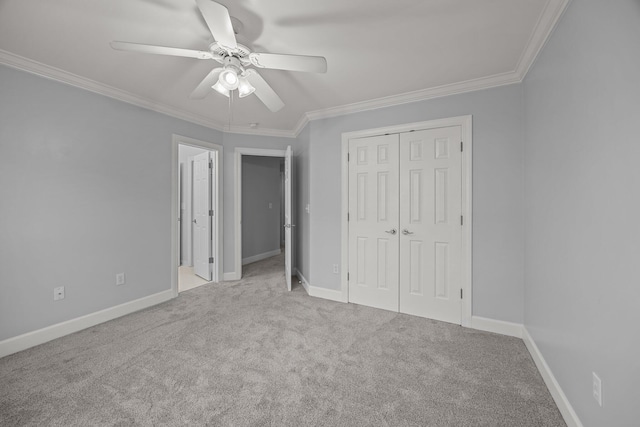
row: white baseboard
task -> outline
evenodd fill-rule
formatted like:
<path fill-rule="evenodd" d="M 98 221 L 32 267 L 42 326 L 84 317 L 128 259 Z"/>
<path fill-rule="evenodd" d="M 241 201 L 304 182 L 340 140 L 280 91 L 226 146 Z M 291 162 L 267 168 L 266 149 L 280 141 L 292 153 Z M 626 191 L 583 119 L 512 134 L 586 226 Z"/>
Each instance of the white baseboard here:
<path fill-rule="evenodd" d="M 274 250 L 249 257 L 245 258 L 242 259 L 242 265 L 244 265 L 255 262 L 275 256 L 281 254 L 281 249 L 276 249 L 278 250 Z"/>
<path fill-rule="evenodd" d="M 313 297 L 323 298 L 334 301 L 346 303 L 348 301 L 344 301 L 342 291 L 329 289 L 315 286 L 309 286 L 309 295 Z"/>
<path fill-rule="evenodd" d="M 484 331 L 491 332 L 514 337 L 522 338 L 522 333 L 523 325 L 521 324 L 487 318 L 476 316 L 472 316 L 471 321 L 471 328 Z"/>
<path fill-rule="evenodd" d="M 339 302 L 345 302 L 341 291 L 318 287 L 310 285 L 306 279 L 301 273 L 298 269 L 295 269 L 295 273 L 301 281 L 303 286 L 307 292 L 310 296 L 315 297 L 326 299 Z"/>
<path fill-rule="evenodd" d="M 223 274 L 223 281 L 232 281 L 239 280 L 242 278 L 238 277 L 238 276 L 236 272 L 226 272 L 224 273 Z"/>
<path fill-rule="evenodd" d="M 545 360 L 534 341 L 524 326 L 522 329 L 522 338 L 533 359 L 535 364 L 552 396 L 568 427 L 581 427 L 583 426 L 580 420 Z"/>
<path fill-rule="evenodd" d="M 1 341 L 0 342 L 0 358 L 44 343 L 52 340 L 90 327 L 161 303 L 174 298 L 174 291 L 171 289 L 145 297 L 102 310 L 40 329 Z"/>
<path fill-rule="evenodd" d="M 310 285 L 306 279 L 302 274 L 296 267 L 294 270 L 297 277 L 298 277 L 307 293 L 308 295 L 309 293 L 309 291 Z"/>
<path fill-rule="evenodd" d="M 536 345 L 526 329 L 522 324 L 492 319 L 476 316 L 472 316 L 471 321 L 471 328 L 484 331 L 491 332 L 523 339 L 523 340 L 543 379 L 562 415 L 568 427 L 583 427 L 579 419 Z M 323 288 L 311 286 L 304 276 L 296 269 L 295 271 L 303 286 L 309 295 L 316 297 L 323 298 L 335 301 L 343 302 L 342 292 Z"/>

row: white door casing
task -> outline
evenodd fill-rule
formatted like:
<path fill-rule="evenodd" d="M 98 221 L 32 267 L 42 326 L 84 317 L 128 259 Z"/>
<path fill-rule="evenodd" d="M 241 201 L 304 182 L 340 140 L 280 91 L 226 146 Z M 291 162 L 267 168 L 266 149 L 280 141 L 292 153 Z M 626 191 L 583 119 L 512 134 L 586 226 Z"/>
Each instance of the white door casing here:
<path fill-rule="evenodd" d="M 292 288 L 292 229 L 295 225 L 292 222 L 292 153 L 291 146 L 287 146 L 284 162 L 284 166 L 285 206 L 285 221 L 284 225 L 285 233 L 285 272 L 287 287 L 290 292 Z"/>
<path fill-rule="evenodd" d="M 193 171 L 193 236 L 194 270 L 195 274 L 211 282 L 211 274 L 212 270 L 209 260 L 211 256 L 211 243 L 212 239 L 211 230 L 211 219 L 210 215 L 211 205 L 211 168 L 212 164 L 210 151 L 194 156 Z"/>
<path fill-rule="evenodd" d="M 399 199 L 398 195 L 399 177 L 399 136 L 396 134 L 349 140 L 349 301 L 360 304 L 398 312 L 399 287 L 399 273 L 398 269 L 399 255 Z"/>
<path fill-rule="evenodd" d="M 177 261 L 171 263 L 171 287 L 175 296 L 179 295 L 178 276 L 178 248 L 180 237 L 178 216 L 180 207 L 178 196 L 179 146 L 184 145 L 201 148 L 210 151 L 213 162 L 213 169 L 215 173 L 212 177 L 211 186 L 212 208 L 214 212 L 212 223 L 212 235 L 216 237 L 212 244 L 211 254 L 215 262 L 212 269 L 212 280 L 217 282 L 223 279 L 223 273 L 222 268 L 224 255 L 222 248 L 224 234 L 223 221 L 223 201 L 220 196 L 222 192 L 222 178 L 224 166 L 221 161 L 224 150 L 222 146 L 212 142 L 199 140 L 179 135 L 173 133 L 171 145 L 171 211 L 170 215 L 171 243 L 171 259 Z M 186 208 L 190 211 L 192 207 L 190 201 L 193 192 L 189 190 L 185 195 L 188 201 Z M 193 213 L 189 212 L 184 220 L 193 226 L 191 215 Z M 187 176 L 191 177 L 192 159 L 188 163 Z M 187 182 L 193 181 L 190 177 Z"/>
<path fill-rule="evenodd" d="M 225 280 L 240 280 L 242 277 L 242 224 L 241 220 L 242 216 L 242 155 L 288 158 L 286 150 L 265 149 L 242 147 L 235 147 L 235 184 L 234 188 L 235 208 L 236 211 L 234 227 L 235 225 L 234 241 L 235 251 L 234 272 L 225 273 Z M 292 150 L 288 164 L 292 165 L 292 160 L 293 153 Z M 293 178 L 290 174 L 289 180 L 291 183 Z M 290 205 L 293 206 L 290 195 Z M 285 245 L 291 249 L 291 245 L 286 245 L 285 241 Z"/>
<path fill-rule="evenodd" d="M 181 188 L 183 184 L 184 174 L 185 172 L 182 164 L 180 164 L 178 168 L 177 183 L 177 198 L 179 207 L 178 210 L 178 220 L 180 228 L 180 239 L 178 251 L 178 257 L 177 264 L 180 265 L 186 264 L 186 248 L 183 244 L 182 236 L 185 231 L 186 226 L 183 226 L 185 219 L 186 212 L 185 211 L 186 202 L 182 198 L 183 196 Z"/>
<path fill-rule="evenodd" d="M 461 152 L 460 148 L 461 126 L 451 126 L 405 133 L 400 134 L 400 296 L 399 312 L 405 313 L 458 324 L 461 324 L 461 295 L 462 193 Z"/>

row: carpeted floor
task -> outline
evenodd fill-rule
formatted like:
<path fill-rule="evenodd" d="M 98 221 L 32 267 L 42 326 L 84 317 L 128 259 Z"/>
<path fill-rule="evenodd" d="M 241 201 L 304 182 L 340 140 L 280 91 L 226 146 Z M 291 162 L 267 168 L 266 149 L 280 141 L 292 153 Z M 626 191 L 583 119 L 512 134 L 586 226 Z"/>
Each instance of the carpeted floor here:
<path fill-rule="evenodd" d="M 285 292 L 282 256 L 247 265 L 243 281 L 206 285 L 183 293 L 172 301 L 0 359 L 0 425 L 75 426 L 112 425 L 351 426 L 562 426 L 563 420 L 521 340 L 473 330 L 431 320 L 309 297 L 300 286 L 290 293 Z"/>

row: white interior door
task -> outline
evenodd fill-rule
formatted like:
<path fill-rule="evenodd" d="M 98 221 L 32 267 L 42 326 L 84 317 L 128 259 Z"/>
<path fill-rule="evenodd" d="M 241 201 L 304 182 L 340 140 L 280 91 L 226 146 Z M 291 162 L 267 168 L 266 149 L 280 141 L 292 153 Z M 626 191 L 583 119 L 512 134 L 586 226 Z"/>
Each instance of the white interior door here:
<path fill-rule="evenodd" d="M 210 151 L 194 156 L 193 169 L 193 242 L 194 270 L 195 274 L 211 282 L 212 269 L 210 264 L 212 241 L 211 228 L 211 170 L 212 164 Z"/>
<path fill-rule="evenodd" d="M 349 301 L 355 303 L 394 311 L 398 311 L 399 290 L 398 286 L 399 240 L 398 228 L 399 220 L 399 198 L 398 194 L 399 180 L 399 136 L 395 134 L 350 140 L 349 145 Z"/>
<path fill-rule="evenodd" d="M 291 146 L 287 146 L 284 165 L 284 185 L 285 189 L 284 193 L 285 197 L 284 209 L 285 213 L 284 218 L 285 222 L 284 226 L 285 232 L 285 271 L 287 287 L 289 291 L 291 291 L 292 285 L 292 229 L 295 225 L 292 222 L 292 153 Z"/>
<path fill-rule="evenodd" d="M 461 127 L 453 126 L 400 134 L 400 312 L 461 324 L 461 256 L 462 236 L 461 215 L 462 209 L 461 166 Z"/>
<path fill-rule="evenodd" d="M 349 253 L 349 270 L 348 281 L 350 302 L 460 324 L 461 320 L 462 252 L 462 158 L 460 149 L 461 127 L 452 126 L 419 131 L 349 140 Z"/>

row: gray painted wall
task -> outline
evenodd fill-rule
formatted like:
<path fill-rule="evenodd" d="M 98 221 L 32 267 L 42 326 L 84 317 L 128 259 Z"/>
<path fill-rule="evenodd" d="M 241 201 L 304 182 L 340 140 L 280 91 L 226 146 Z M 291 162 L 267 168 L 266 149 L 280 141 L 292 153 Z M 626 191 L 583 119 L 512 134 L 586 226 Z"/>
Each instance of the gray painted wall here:
<path fill-rule="evenodd" d="M 280 169 L 283 159 L 275 157 L 242 156 L 242 258 L 244 259 L 280 249 L 280 229 L 284 227 L 280 224 L 281 204 L 281 193 L 282 179 Z"/>
<path fill-rule="evenodd" d="M 340 213 L 341 209 L 341 134 L 344 132 L 472 114 L 473 116 L 473 315 L 520 323 L 523 319 L 523 193 L 522 90 L 520 84 L 408 104 L 323 120 L 310 122 L 310 176 L 311 214 L 310 237 L 311 241 L 310 274 L 307 278 L 313 286 L 340 289 L 340 276 L 332 273 L 332 265 L 341 263 Z"/>
<path fill-rule="evenodd" d="M 222 133 L 6 67 L 0 66 L 0 252 L 0 340 L 4 339 L 170 289 L 170 225 L 171 139 L 173 133 L 218 143 L 222 141 Z M 66 299 L 53 302 L 53 287 L 66 286 Z M 127 285 L 115 287 L 115 274 L 126 272 Z"/>
<path fill-rule="evenodd" d="M 342 132 L 468 114 L 474 115 L 474 237 L 473 254 L 474 314 L 514 322 L 523 321 L 585 425 L 633 425 L 639 416 L 633 387 L 640 377 L 640 341 L 636 338 L 640 315 L 635 304 L 640 298 L 634 266 L 640 254 L 640 231 L 636 225 L 640 210 L 635 191 L 640 184 L 640 170 L 635 164 L 640 152 L 633 129 L 640 114 L 639 56 L 638 51 L 640 7 L 638 0 L 619 0 L 615 5 L 595 0 L 574 1 L 522 86 L 516 85 L 311 122 L 297 140 L 221 133 L 68 86 L 0 66 L 0 326 L 0 340 L 169 289 L 170 241 L 169 230 L 171 133 L 224 144 L 225 273 L 234 270 L 234 147 L 282 148 L 295 144 L 298 267 L 314 286 L 339 289 L 339 277 L 331 272 L 332 263 L 340 263 L 340 138 Z M 596 371 L 603 381 L 605 407 L 599 408 L 591 396 L 591 371 Z M 53 287 L 66 286 L 66 300 L 52 302 Z M 114 274 L 125 271 L 128 284 L 116 288 Z M 311 216 L 303 208 L 311 202 Z"/>
<path fill-rule="evenodd" d="M 294 153 L 295 198 L 296 216 L 296 228 L 293 229 L 296 243 L 296 266 L 305 279 L 310 280 L 310 214 L 306 210 L 306 206 L 310 204 L 310 161 L 309 157 L 310 147 L 310 127 L 308 124 L 302 131 L 298 137 Z"/>
<path fill-rule="evenodd" d="M 573 1 L 525 81 L 526 237 L 525 324 L 575 410 L 585 426 L 636 426 L 640 418 L 637 385 L 640 380 L 640 362 L 638 261 L 640 257 L 640 203 L 637 195 L 640 184 L 640 146 L 636 133 L 640 110 L 640 54 L 640 2 L 633 0 L 610 1 L 583 0 Z M 599 407 L 591 395 L 592 371 L 596 371 L 602 380 L 604 407 Z"/>
<path fill-rule="evenodd" d="M 234 223 L 235 147 L 283 149 L 296 143 L 295 139 L 222 133 L 0 65 L 0 201 L 0 340 L 15 336 L 159 292 L 170 288 L 170 221 L 171 137 L 176 134 L 223 145 L 224 272 L 234 272 Z M 53 303 L 53 287 L 66 286 L 66 299 Z M 115 287 L 115 273 L 126 272 L 126 286 Z"/>

